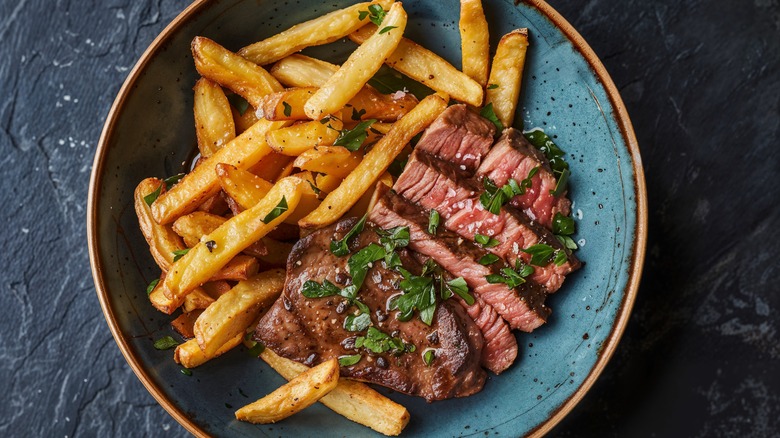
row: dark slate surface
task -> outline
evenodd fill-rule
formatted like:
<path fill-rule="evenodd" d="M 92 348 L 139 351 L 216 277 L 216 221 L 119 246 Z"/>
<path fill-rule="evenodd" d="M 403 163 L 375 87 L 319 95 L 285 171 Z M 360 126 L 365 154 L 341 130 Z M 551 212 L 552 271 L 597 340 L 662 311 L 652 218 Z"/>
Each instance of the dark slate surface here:
<path fill-rule="evenodd" d="M 637 132 L 647 176 L 650 207 L 650 232 L 645 273 L 633 316 L 619 348 L 601 378 L 579 406 L 553 431 L 553 436 L 778 436 L 780 430 L 780 321 L 775 311 L 780 307 L 777 224 L 780 219 L 780 162 L 780 6 L 777 1 L 555 0 L 551 3 L 582 33 L 602 59 L 622 93 Z M 3 179 L 1 221 L 3 229 L 0 359 L 0 436 L 187 436 L 186 432 L 156 404 L 125 363 L 106 326 L 94 292 L 86 247 L 85 212 L 89 172 L 102 124 L 115 95 L 132 65 L 158 33 L 188 2 L 135 0 L 79 1 L 22 0 L 0 2 L 0 40 L 3 44 L 0 66 L 0 157 Z"/>

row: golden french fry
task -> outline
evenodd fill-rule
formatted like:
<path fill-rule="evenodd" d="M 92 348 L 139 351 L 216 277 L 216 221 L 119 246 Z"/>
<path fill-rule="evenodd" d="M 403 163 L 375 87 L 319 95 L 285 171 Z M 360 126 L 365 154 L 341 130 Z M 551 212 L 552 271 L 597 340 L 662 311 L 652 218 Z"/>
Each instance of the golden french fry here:
<path fill-rule="evenodd" d="M 254 257 L 241 254 L 236 256 L 209 279 L 209 281 L 218 281 L 222 280 L 233 281 L 238 281 L 245 280 L 257 273 L 259 269 L 259 265 L 257 259 Z"/>
<path fill-rule="evenodd" d="M 451 98 L 475 106 L 481 106 L 484 95 L 483 89 L 478 83 L 462 72 L 458 70 L 448 62 L 431 51 L 403 37 L 396 49 L 385 61 L 387 65 L 434 90 L 448 94 Z M 350 35 L 350 39 L 359 44 L 363 43 L 375 33 L 378 28 L 372 24 L 368 24 Z"/>
<path fill-rule="evenodd" d="M 281 179 L 287 177 L 291 175 L 295 166 L 292 162 L 290 162 L 282 169 L 278 178 L 279 179 Z"/>
<path fill-rule="evenodd" d="M 248 129 L 253 125 L 259 120 L 255 113 L 254 109 L 251 106 L 244 111 L 243 114 L 237 109 L 231 106 L 231 110 L 233 115 L 235 126 L 236 134 L 239 135 Z"/>
<path fill-rule="evenodd" d="M 307 184 L 298 178 L 290 177 L 279 181 L 260 202 L 253 207 L 231 218 L 191 249 L 171 267 L 164 281 L 164 294 L 171 299 L 184 296 L 196 287 L 207 281 L 240 252 L 266 235 L 285 219 L 297 206 L 301 196 L 301 184 Z"/>
<path fill-rule="evenodd" d="M 254 108 L 258 108 L 264 95 L 283 90 L 281 84 L 263 68 L 226 49 L 210 39 L 198 36 L 193 39 L 191 46 L 196 68 L 201 75 L 231 90 L 248 101 Z"/>
<path fill-rule="evenodd" d="M 154 178 L 146 178 L 136 188 L 134 194 L 134 205 L 141 231 L 149 246 L 150 252 L 155 261 L 162 271 L 167 272 L 170 266 L 173 262 L 174 252 L 185 249 L 184 243 L 170 226 L 158 224 L 153 218 L 152 211 L 144 198 L 154 193 L 158 190 L 160 194 L 165 193 L 165 183 L 161 180 Z"/>
<path fill-rule="evenodd" d="M 180 217 L 173 223 L 172 228 L 184 241 L 187 247 L 192 247 L 199 243 L 202 237 L 207 235 L 216 229 L 226 221 L 224 217 L 205 212 L 197 211 Z"/>
<path fill-rule="evenodd" d="M 379 184 L 383 184 L 388 187 L 392 187 L 393 183 L 392 175 L 387 172 L 385 172 L 379 179 L 377 184 L 373 190 L 369 190 L 364 193 L 351 209 L 347 212 L 345 216 L 361 217 L 371 210 L 375 202 L 374 198 L 379 186 Z"/>
<path fill-rule="evenodd" d="M 368 427 L 384 435 L 393 436 L 398 436 L 410 420 L 410 414 L 406 408 L 382 395 L 365 384 L 347 379 L 340 379 L 336 387 L 319 401 L 332 410 L 350 420 Z M 309 369 L 305 365 L 279 356 L 269 349 L 265 349 L 260 356 L 263 360 L 287 380 L 291 380 Z"/>
<path fill-rule="evenodd" d="M 410 140 L 427 126 L 447 108 L 447 100 L 435 94 L 425 98 L 411 111 L 394 124 L 390 130 L 366 155 L 360 163 L 344 180 L 337 189 L 329 193 L 317 209 L 299 221 L 299 227 L 304 228 L 320 228 L 335 222 L 356 203 L 361 196 L 372 187 Z"/>
<path fill-rule="evenodd" d="M 347 149 L 341 146 L 318 146 L 302 152 L 294 161 L 294 166 L 304 170 L 332 175 L 343 178 L 345 177 L 357 167 L 363 157 L 360 152 L 351 152 Z"/>
<path fill-rule="evenodd" d="M 325 84 L 328 80 L 339 68 L 339 66 L 325 61 L 299 54 L 293 54 L 277 62 L 269 71 L 279 82 L 288 87 L 313 87 L 318 88 Z"/>
<path fill-rule="evenodd" d="M 323 193 L 328 194 L 335 190 L 340 185 L 344 178 L 333 175 L 327 174 L 318 174 L 316 177 L 316 187 Z"/>
<path fill-rule="evenodd" d="M 285 126 L 290 122 L 270 122 L 263 119 L 230 142 L 194 169 L 169 191 L 160 196 L 152 205 L 152 213 L 155 220 L 161 224 L 168 224 L 180 216 L 196 209 L 200 203 L 219 192 L 220 188 L 218 177 L 215 171 L 216 164 L 221 163 L 230 164 L 242 169 L 250 168 L 272 152 L 265 141 L 265 134 L 274 129 Z"/>
<path fill-rule="evenodd" d="M 344 107 L 379 69 L 384 61 L 397 47 L 401 39 L 407 23 L 407 14 L 400 3 L 394 3 L 382 22 L 381 29 L 369 38 L 349 56 L 347 60 L 307 102 L 305 106 L 306 114 L 312 119 L 319 120 L 326 116 L 334 113 Z"/>
<path fill-rule="evenodd" d="M 266 141 L 270 147 L 279 153 L 289 156 L 297 156 L 310 149 L 316 146 L 323 145 L 331 145 L 338 137 L 343 125 L 341 120 L 333 119 L 324 124 L 319 121 L 314 121 L 296 124 L 291 126 L 270 132 L 266 135 Z"/>
<path fill-rule="evenodd" d="M 156 309 L 163 313 L 170 315 L 174 313 L 184 302 L 184 297 L 178 297 L 175 299 L 168 298 L 164 293 L 163 289 L 164 281 L 164 273 L 149 295 L 150 302 Z"/>
<path fill-rule="evenodd" d="M 284 286 L 285 278 L 285 269 L 275 269 L 260 273 L 246 280 L 241 281 L 228 292 L 221 296 L 200 315 L 194 325 L 193 331 L 198 343 L 206 356 L 212 356 L 224 344 L 235 336 L 243 333 L 259 315 L 263 308 L 270 306 L 279 296 Z"/>
<path fill-rule="evenodd" d="M 376 131 L 383 135 L 388 133 L 391 127 L 392 127 L 392 123 L 389 123 L 377 122 L 371 125 L 371 129 Z"/>
<path fill-rule="evenodd" d="M 516 29 L 502 37 L 498 45 L 493 59 L 486 99 L 486 104 L 493 104 L 493 111 L 505 127 L 511 127 L 515 115 L 521 84 L 528 42 L 527 29 Z"/>
<path fill-rule="evenodd" d="M 267 95 L 263 98 L 261 106 L 259 107 L 262 111 L 262 116 L 268 120 L 304 120 L 308 119 L 304 110 L 304 105 L 308 100 L 318 89 L 314 87 L 300 87 L 298 88 L 289 88 L 285 90 Z"/>
<path fill-rule="evenodd" d="M 209 281 L 200 287 L 211 297 L 215 299 L 222 295 L 228 291 L 232 288 L 231 284 L 224 280 L 217 281 Z"/>
<path fill-rule="evenodd" d="M 294 160 L 290 157 L 286 156 L 273 151 L 258 163 L 249 169 L 250 172 L 269 182 L 278 180 L 281 170 Z"/>
<path fill-rule="evenodd" d="M 211 357 L 206 356 L 200 347 L 196 339 L 191 339 L 177 346 L 174 353 L 174 359 L 176 363 L 180 364 L 186 368 L 194 368 L 201 365 L 211 359 L 220 356 L 240 344 L 245 334 L 241 333 L 230 340 L 219 348 L 215 354 Z"/>
<path fill-rule="evenodd" d="M 223 90 L 218 84 L 205 78 L 201 78 L 196 83 L 194 89 L 194 115 L 197 141 L 201 156 L 208 157 L 212 155 L 236 136 L 236 130 L 231 107 Z"/>
<path fill-rule="evenodd" d="M 371 2 L 361 3 L 323 15 L 319 17 L 296 25 L 274 36 L 242 48 L 237 54 L 259 65 L 269 64 L 308 47 L 326 44 L 344 37 L 369 21 L 367 17 L 359 18 L 361 11 L 367 11 L 370 4 L 379 4 L 386 10 L 393 0 L 379 0 Z"/>
<path fill-rule="evenodd" d="M 189 313 L 199 309 L 205 309 L 216 300 L 213 298 L 200 288 L 196 288 L 184 297 L 184 301 L 182 306 L 184 313 Z"/>
<path fill-rule="evenodd" d="M 324 362 L 302 373 L 268 395 L 237 410 L 234 414 L 238 420 L 261 424 L 276 423 L 310 406 L 334 389 L 339 381 L 339 362 L 335 358 Z"/>
<path fill-rule="evenodd" d="M 462 62 L 462 71 L 483 87 L 487 85 L 489 57 L 489 33 L 487 21 L 485 17 L 482 5 L 482 0 L 461 0 L 459 27 L 461 38 Z"/>
<path fill-rule="evenodd" d="M 238 169 L 237 167 L 221 163 L 214 168 L 219 178 L 220 185 L 225 193 L 232 198 L 237 201 L 242 208 L 247 209 L 253 206 L 268 193 L 273 186 L 273 184 L 246 170 Z"/>
<path fill-rule="evenodd" d="M 190 339 L 195 337 L 193 330 L 194 324 L 201 311 L 199 310 L 194 310 L 190 312 L 183 312 L 171 322 L 171 328 L 185 339 Z"/>

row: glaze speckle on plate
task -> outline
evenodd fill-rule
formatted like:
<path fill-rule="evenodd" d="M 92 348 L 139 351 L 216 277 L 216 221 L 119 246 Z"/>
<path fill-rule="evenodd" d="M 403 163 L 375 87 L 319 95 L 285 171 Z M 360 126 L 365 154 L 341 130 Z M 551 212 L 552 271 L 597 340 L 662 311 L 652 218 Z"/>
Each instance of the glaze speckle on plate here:
<path fill-rule="evenodd" d="M 641 272 L 646 236 L 646 195 L 637 145 L 626 112 L 607 73 L 579 35 L 548 6 L 541 2 L 519 3 L 497 0 L 484 2 L 494 48 L 500 36 L 516 28 L 528 27 L 530 40 L 517 119 L 522 121 L 524 129 L 542 128 L 566 152 L 571 168 L 570 191 L 577 228 L 574 238 L 582 247 L 576 254 L 586 265 L 568 278 L 562 289 L 546 301 L 553 311 L 548 323 L 532 334 L 517 333 L 521 351 L 515 364 L 501 376 L 491 376 L 481 392 L 471 397 L 431 403 L 379 389 L 408 408 L 413 418 L 402 436 L 514 436 L 546 432 L 587 392 L 613 351 L 628 317 Z M 189 50 L 191 39 L 202 34 L 233 50 L 328 11 L 353 3 L 348 1 L 235 1 L 196 2 L 178 17 L 151 46 L 130 75 L 108 118 L 95 161 L 89 208 L 90 250 L 98 293 L 107 320 L 126 358 L 146 387 L 175 418 L 196 435 L 233 436 L 370 436 L 373 432 L 316 405 L 276 425 L 258 426 L 235 421 L 233 410 L 271 392 L 285 381 L 270 368 L 240 348 L 183 375 L 169 352 L 153 349 L 153 340 L 171 334 L 169 317 L 154 310 L 143 291 L 158 272 L 138 228 L 132 205 L 132 191 L 141 178 L 177 174 L 196 146 L 192 117 L 192 88 L 197 78 Z M 410 19 L 406 35 L 460 66 L 458 8 L 429 0 L 405 3 Z M 341 62 L 355 45 L 343 42 L 304 51 L 334 62 Z"/>

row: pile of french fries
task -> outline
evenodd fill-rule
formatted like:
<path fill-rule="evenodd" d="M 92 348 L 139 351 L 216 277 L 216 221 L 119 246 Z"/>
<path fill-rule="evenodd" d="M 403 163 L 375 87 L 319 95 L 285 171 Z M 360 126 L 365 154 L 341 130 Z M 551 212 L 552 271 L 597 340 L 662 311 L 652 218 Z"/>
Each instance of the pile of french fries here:
<path fill-rule="evenodd" d="M 285 280 L 285 264 L 295 239 L 312 230 L 332 224 L 344 216 L 362 216 L 369 210 L 378 184 L 392 186 L 394 179 L 387 171 L 392 162 L 409 153 L 409 142 L 447 108 L 450 98 L 478 108 L 491 103 L 497 119 L 510 127 L 516 109 L 528 39 L 524 28 L 503 36 L 490 65 L 487 24 L 480 0 L 461 0 L 462 67 L 461 71 L 431 51 L 403 37 L 408 18 L 402 4 L 391 0 L 375 0 L 336 10 L 233 52 L 206 38 L 197 36 L 192 42 L 192 53 L 200 78 L 194 86 L 195 129 L 200 157 L 192 171 L 177 182 L 152 178 L 143 179 L 135 191 L 135 207 L 141 230 L 162 275 L 149 286 L 149 299 L 155 308 L 169 315 L 182 310 L 171 326 L 187 340 L 176 347 L 173 359 L 187 369 L 194 368 L 247 341 L 257 321 L 282 292 Z M 343 416 L 387 435 L 398 435 L 409 421 L 409 411 L 361 383 L 339 378 L 339 364 L 333 359 L 310 369 L 265 350 L 259 356 L 290 382 L 235 413 L 238 419 L 258 423 L 277 422 L 319 401 Z M 436 92 L 419 101 L 409 93 L 383 94 L 366 84 L 384 64 L 431 88 Z M 359 45 L 342 66 L 298 54 L 305 47 L 330 43 L 347 37 Z M 367 146 L 352 150 L 336 145 L 341 135 L 368 119 L 373 123 L 365 134 Z"/>

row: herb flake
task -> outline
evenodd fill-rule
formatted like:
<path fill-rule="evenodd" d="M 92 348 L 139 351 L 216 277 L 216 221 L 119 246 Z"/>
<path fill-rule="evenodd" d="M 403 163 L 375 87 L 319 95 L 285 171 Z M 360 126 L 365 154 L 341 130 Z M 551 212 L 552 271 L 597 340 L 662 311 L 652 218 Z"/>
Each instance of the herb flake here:
<path fill-rule="evenodd" d="M 176 262 L 189 252 L 190 251 L 189 247 L 184 249 L 172 251 L 174 256 L 173 260 L 174 264 Z"/>
<path fill-rule="evenodd" d="M 370 126 L 378 120 L 375 119 L 371 119 L 360 122 L 353 129 L 347 130 L 341 130 L 339 135 L 333 145 L 336 146 L 342 146 L 352 152 L 357 151 L 363 144 L 368 136 L 367 131 Z"/>
<path fill-rule="evenodd" d="M 288 210 L 288 206 L 285 195 L 283 196 L 279 203 L 266 216 L 262 219 L 263 223 L 267 224 L 280 216 L 280 215 Z"/>
<path fill-rule="evenodd" d="M 166 336 L 156 340 L 153 345 L 155 349 L 160 350 L 166 350 L 177 346 L 179 343 L 174 339 L 170 336 Z"/>
<path fill-rule="evenodd" d="M 364 215 L 342 239 L 337 241 L 331 239 L 330 246 L 330 251 L 335 255 L 340 257 L 349 254 L 348 244 L 351 239 L 363 231 L 367 215 Z"/>
<path fill-rule="evenodd" d="M 436 235 L 437 229 L 439 225 L 440 221 L 440 216 L 439 212 L 435 209 L 431 209 L 429 216 L 428 233 L 432 235 Z"/>
<path fill-rule="evenodd" d="M 147 287 L 146 291 L 148 296 L 149 295 L 153 292 L 153 291 L 155 287 L 156 287 L 160 280 L 159 278 L 152 280 Z"/>
<path fill-rule="evenodd" d="M 362 359 L 362 355 L 360 354 L 357 354 L 353 355 L 344 355 L 339 357 L 338 360 L 340 366 L 348 367 L 357 364 Z"/>
<path fill-rule="evenodd" d="M 492 102 L 488 104 L 480 110 L 480 115 L 494 124 L 497 130 L 497 134 L 503 131 L 504 127 L 503 123 L 500 121 L 495 113 Z"/>

